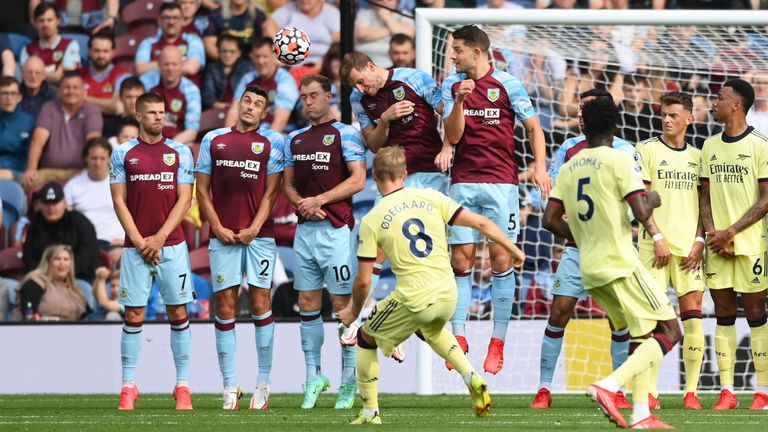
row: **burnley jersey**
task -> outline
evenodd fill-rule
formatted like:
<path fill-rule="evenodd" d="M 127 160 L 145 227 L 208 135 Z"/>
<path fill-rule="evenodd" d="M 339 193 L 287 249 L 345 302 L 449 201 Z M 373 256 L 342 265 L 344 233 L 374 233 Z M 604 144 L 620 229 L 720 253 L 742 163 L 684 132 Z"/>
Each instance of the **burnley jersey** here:
<path fill-rule="evenodd" d="M 166 221 L 177 200 L 178 184 L 193 184 L 193 156 L 188 146 L 168 138 L 164 138 L 156 144 L 149 144 L 138 139 L 133 139 L 122 144 L 112 153 L 110 165 L 110 184 L 125 184 L 127 193 L 126 199 L 128 209 L 142 238 L 156 234 Z M 171 233 L 166 240 L 164 246 L 178 245 L 186 240 L 180 224 Z M 126 234 L 125 247 L 134 247 Z"/>
<path fill-rule="evenodd" d="M 491 68 L 486 75 L 475 80 L 475 89 L 466 96 L 463 105 L 463 113 L 455 113 L 465 117 L 464 133 L 457 144 L 452 171 L 452 183 L 497 183 L 518 184 L 518 168 L 515 158 L 514 128 L 516 118 L 523 121 L 533 117 L 536 113 L 522 83 L 510 74 Z M 467 79 L 467 74 L 453 74 L 445 80 L 442 87 L 445 117 L 451 115 L 457 91 L 461 81 Z"/>
<path fill-rule="evenodd" d="M 210 176 L 211 192 L 214 208 L 223 226 L 237 233 L 241 230 L 250 226 L 265 195 L 267 176 L 284 171 L 283 153 L 284 149 L 284 139 L 281 134 L 267 129 L 262 129 L 245 132 L 240 132 L 233 127 L 215 129 L 204 136 L 195 171 Z M 256 237 L 274 237 L 273 222 L 271 218 L 267 218 Z"/>
<path fill-rule="evenodd" d="M 294 169 L 295 188 L 301 197 L 313 197 L 333 189 L 351 176 L 346 163 L 356 161 L 365 161 L 365 151 L 360 133 L 354 128 L 343 123 L 334 120 L 314 126 L 311 126 L 292 132 L 285 147 L 285 167 Z M 323 205 L 322 209 L 333 226 L 338 228 L 347 225 L 351 230 L 354 226 L 354 217 L 352 211 L 352 202 L 351 198 Z M 298 212 L 299 224 L 306 220 Z"/>
<path fill-rule="evenodd" d="M 378 123 L 383 112 L 396 103 L 406 100 L 415 104 L 413 113 L 391 121 L 386 146 L 395 145 L 402 146 L 405 152 L 408 173 L 439 171 L 434 162 L 442 147 L 442 140 L 437 129 L 437 121 L 434 110 L 441 104 L 440 88 L 430 75 L 418 69 L 406 68 L 397 68 L 390 71 L 386 82 L 375 96 L 365 95 L 355 88 L 350 97 L 351 105 L 363 129 Z"/>
<path fill-rule="evenodd" d="M 119 89 L 123 81 L 131 75 L 130 71 L 121 67 L 110 64 L 105 70 L 99 73 L 91 66 L 85 66 L 80 68 L 80 73 L 84 80 L 85 86 L 88 96 L 101 99 L 111 99 Z"/>

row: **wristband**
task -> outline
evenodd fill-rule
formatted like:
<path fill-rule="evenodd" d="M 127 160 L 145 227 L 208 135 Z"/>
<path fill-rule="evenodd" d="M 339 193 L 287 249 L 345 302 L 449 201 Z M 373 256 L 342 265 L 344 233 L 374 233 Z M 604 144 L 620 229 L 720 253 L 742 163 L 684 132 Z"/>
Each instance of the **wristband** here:
<path fill-rule="evenodd" d="M 694 241 L 700 243 L 705 244 L 706 242 L 704 238 L 700 236 L 697 236 Z"/>
<path fill-rule="evenodd" d="M 652 240 L 655 242 L 663 239 L 665 237 L 661 234 L 663 233 L 658 233 L 652 236 Z"/>

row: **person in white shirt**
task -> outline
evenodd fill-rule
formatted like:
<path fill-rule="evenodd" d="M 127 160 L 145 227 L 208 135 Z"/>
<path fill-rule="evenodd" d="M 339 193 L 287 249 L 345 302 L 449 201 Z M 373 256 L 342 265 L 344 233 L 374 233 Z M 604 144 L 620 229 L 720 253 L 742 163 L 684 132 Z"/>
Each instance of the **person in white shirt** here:
<path fill-rule="evenodd" d="M 100 137 L 89 139 L 83 151 L 86 169 L 68 181 L 64 188 L 64 194 L 69 207 L 82 213 L 89 219 L 96 229 L 96 233 L 101 249 L 107 251 L 115 263 L 122 254 L 122 249 L 125 233 L 114 211 L 109 182 L 109 162 L 112 151 L 112 147 L 107 139 Z"/>
<path fill-rule="evenodd" d="M 755 100 L 753 105 L 747 115 L 747 123 L 764 134 L 768 134 L 768 72 L 760 72 L 752 76 L 751 82 L 755 91 Z"/>

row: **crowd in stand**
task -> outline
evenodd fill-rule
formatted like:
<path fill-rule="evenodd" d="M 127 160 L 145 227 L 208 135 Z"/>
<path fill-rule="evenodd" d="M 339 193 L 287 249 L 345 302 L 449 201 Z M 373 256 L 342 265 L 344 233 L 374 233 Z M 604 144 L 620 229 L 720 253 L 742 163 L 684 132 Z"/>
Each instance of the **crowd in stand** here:
<path fill-rule="evenodd" d="M 80 319 L 118 316 L 119 266 L 124 233 L 113 210 L 109 190 L 108 163 L 113 147 L 138 136 L 134 100 L 147 91 L 162 95 L 166 103 L 165 136 L 189 145 L 195 155 L 202 135 L 213 128 L 233 124 L 236 114 L 232 104 L 250 84 L 266 89 L 271 103 L 263 125 L 284 134 L 306 125 L 296 83 L 307 73 L 322 73 L 333 82 L 334 108 L 340 116 L 340 14 L 335 4 L 321 0 L 179 0 L 170 3 L 159 0 L 25 0 L 3 12 L 0 27 L 0 180 L 20 186 L 27 201 L 3 228 L 0 274 L 10 278 L 0 280 L 0 320 L 13 314 L 16 319 Z M 521 78 L 536 104 L 551 147 L 579 131 L 575 114 L 579 92 L 601 85 L 616 93 L 623 115 L 620 135 L 634 143 L 660 130 L 653 103 L 661 92 L 679 87 L 696 93 L 696 121 L 690 136 L 698 147 L 711 132 L 707 97 L 712 89 L 700 90 L 692 77 L 661 77 L 624 71 L 606 71 L 593 61 L 571 64 L 544 47 L 538 55 L 501 53 L 496 64 Z M 356 49 L 369 55 L 378 66 L 414 67 L 415 58 L 413 11 L 414 7 L 549 8 L 754 8 L 761 2 L 729 0 L 477 0 L 359 0 L 354 28 Z M 551 281 L 561 247 L 540 225 L 540 200 L 533 190 L 521 199 L 522 242 L 529 257 L 520 279 L 520 300 L 537 298 Z M 281 27 L 298 27 L 307 32 L 313 44 L 307 61 L 290 69 L 279 64 L 272 52 L 272 37 Z M 749 121 L 759 129 L 768 130 L 768 74 L 747 71 L 758 95 Z M 473 312 L 482 315 L 487 308 L 489 263 L 486 249 L 478 251 Z M 285 199 L 279 200 L 273 216 L 277 224 L 278 245 L 291 246 L 296 222 L 295 211 Z M 193 248 L 207 248 L 208 228 L 194 206 L 184 226 Z M 751 34 L 739 55 L 764 56 L 768 37 Z M 211 284 L 199 276 L 194 286 L 203 300 Z M 542 313 L 523 301 L 515 314 L 524 315 Z M 691 49 L 706 49 L 706 42 L 691 35 Z M 196 316 L 206 317 L 206 306 L 201 304 Z"/>

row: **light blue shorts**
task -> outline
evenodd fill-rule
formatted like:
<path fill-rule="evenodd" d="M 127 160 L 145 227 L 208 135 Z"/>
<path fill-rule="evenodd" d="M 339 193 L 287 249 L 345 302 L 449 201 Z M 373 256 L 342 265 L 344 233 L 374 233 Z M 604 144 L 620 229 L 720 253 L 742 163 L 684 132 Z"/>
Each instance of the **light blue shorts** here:
<path fill-rule="evenodd" d="M 351 230 L 346 226 L 337 229 L 327 220 L 321 221 L 307 221 L 298 225 L 294 241 L 294 288 L 298 291 L 310 291 L 322 289 L 323 283 L 327 283 L 329 293 L 333 295 L 351 295 L 353 277 L 351 262 L 353 255 L 351 251 Z"/>
<path fill-rule="evenodd" d="M 552 291 L 553 295 L 577 298 L 581 300 L 587 299 L 588 293 L 583 287 L 579 261 L 580 257 L 579 249 L 572 247 L 566 247 L 559 264 L 556 273 Z"/>
<path fill-rule="evenodd" d="M 449 179 L 446 174 L 438 172 L 418 172 L 414 173 L 408 174 L 404 182 L 404 186 L 407 187 L 417 189 L 424 189 L 431 188 L 445 194 L 448 188 Z M 377 191 L 375 203 L 378 203 L 381 198 L 381 194 Z"/>
<path fill-rule="evenodd" d="M 143 307 L 147 305 L 152 285 L 152 279 L 155 278 L 158 284 L 161 297 L 166 305 L 180 305 L 190 303 L 193 299 L 193 286 L 187 244 L 183 242 L 172 246 L 164 246 L 161 250 L 161 262 L 157 265 L 150 265 L 145 262 L 136 248 L 124 248 L 121 262 L 120 291 L 118 298 L 119 304 L 130 307 Z"/>
<path fill-rule="evenodd" d="M 276 246 L 274 238 L 255 238 L 249 245 L 239 244 L 223 244 L 213 237 L 209 244 L 211 271 L 214 292 L 241 285 L 244 273 L 249 286 L 265 289 L 270 289 L 272 283 L 276 252 Z"/>
<path fill-rule="evenodd" d="M 519 232 L 519 194 L 517 185 L 497 183 L 460 183 L 451 185 L 449 196 L 465 208 L 475 213 L 481 214 L 491 220 L 505 232 L 507 236 L 512 242 L 516 242 Z M 449 231 L 449 244 L 453 245 L 462 244 L 477 244 L 480 239 L 480 233 L 468 227 L 452 226 Z"/>

